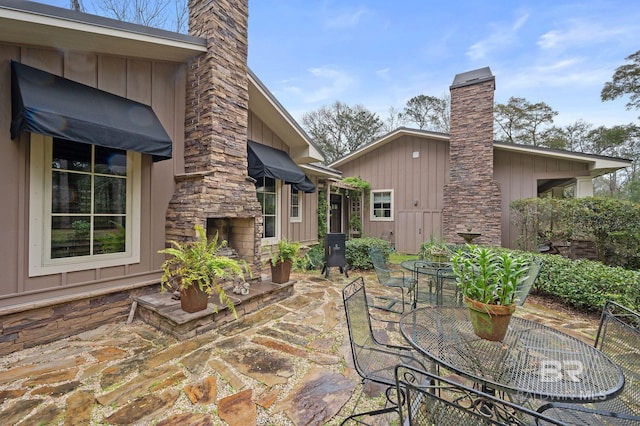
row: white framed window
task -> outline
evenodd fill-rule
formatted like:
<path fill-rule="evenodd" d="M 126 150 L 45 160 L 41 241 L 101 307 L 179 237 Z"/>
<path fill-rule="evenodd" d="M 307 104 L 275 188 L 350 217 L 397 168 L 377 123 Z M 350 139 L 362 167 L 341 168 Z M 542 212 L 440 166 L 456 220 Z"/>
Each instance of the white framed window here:
<path fill-rule="evenodd" d="M 290 222 L 297 223 L 302 222 L 302 201 L 303 191 L 297 191 L 292 188 L 290 195 Z"/>
<path fill-rule="evenodd" d="M 394 208 L 393 203 L 393 190 L 372 190 L 370 198 L 371 202 L 370 209 L 370 221 L 393 221 L 394 217 L 393 212 Z"/>
<path fill-rule="evenodd" d="M 257 178 L 256 187 L 257 196 L 262 209 L 263 225 L 263 232 L 262 241 L 263 245 L 267 245 L 277 243 L 279 233 L 280 213 L 279 209 L 280 191 L 281 181 L 268 177 Z"/>
<path fill-rule="evenodd" d="M 36 276 L 136 263 L 140 262 L 140 180 L 141 154 L 33 134 L 31 134 L 29 229 L 29 276 Z"/>

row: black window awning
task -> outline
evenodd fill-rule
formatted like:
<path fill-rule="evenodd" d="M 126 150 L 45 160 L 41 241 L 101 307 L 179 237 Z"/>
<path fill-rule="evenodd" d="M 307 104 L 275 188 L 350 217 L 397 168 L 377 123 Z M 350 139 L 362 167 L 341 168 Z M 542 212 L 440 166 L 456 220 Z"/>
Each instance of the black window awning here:
<path fill-rule="evenodd" d="M 300 169 L 286 152 L 252 141 L 248 141 L 248 175 L 255 179 L 264 177 L 268 177 L 281 180 L 288 184 L 294 185 L 294 190 L 296 187 L 305 192 L 315 192 L 315 186 Z"/>
<path fill-rule="evenodd" d="M 302 191 L 307 193 L 311 193 L 315 192 L 315 186 L 311 180 L 307 177 L 305 175 L 305 180 L 303 183 L 299 184 L 292 184 L 292 189 L 296 191 Z"/>
<path fill-rule="evenodd" d="M 134 151 L 152 155 L 154 162 L 172 157 L 172 142 L 150 106 L 63 78 L 17 62 L 11 61 L 12 85 L 12 109 L 11 138 L 15 138 L 23 131 L 41 134 L 64 139 L 107 147 Z"/>

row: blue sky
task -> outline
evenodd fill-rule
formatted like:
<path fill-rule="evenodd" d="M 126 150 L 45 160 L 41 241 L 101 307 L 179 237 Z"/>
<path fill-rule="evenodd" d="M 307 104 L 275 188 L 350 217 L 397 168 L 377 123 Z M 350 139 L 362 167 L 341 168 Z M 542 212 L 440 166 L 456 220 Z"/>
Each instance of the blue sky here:
<path fill-rule="evenodd" d="M 421 94 L 441 96 L 447 93 L 455 75 L 462 72 L 489 66 L 496 78 L 495 101 L 505 103 L 510 96 L 523 97 L 530 102 L 545 102 L 559 113 L 554 124 L 564 126 L 582 119 L 596 126 L 638 123 L 640 111 L 625 109 L 626 98 L 607 102 L 600 102 L 600 92 L 605 82 L 610 80 L 615 68 L 623 64 L 625 57 L 640 49 L 640 0 L 535 0 L 523 1 L 511 0 L 438 2 L 425 0 L 378 1 L 368 0 L 249 0 L 249 65 L 293 117 L 300 121 L 303 113 L 340 101 L 351 105 L 360 104 L 386 119 L 390 106 L 401 109 L 409 98 Z M 44 2 L 68 8 L 69 0 L 51 0 Z"/>

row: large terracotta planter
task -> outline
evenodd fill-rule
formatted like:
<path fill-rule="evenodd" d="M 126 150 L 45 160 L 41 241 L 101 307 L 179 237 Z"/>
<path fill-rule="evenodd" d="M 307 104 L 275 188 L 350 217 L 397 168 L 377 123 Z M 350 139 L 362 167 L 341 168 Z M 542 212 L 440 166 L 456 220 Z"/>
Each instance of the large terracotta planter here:
<path fill-rule="evenodd" d="M 465 296 L 464 301 L 465 305 L 469 308 L 469 314 L 473 329 L 476 335 L 484 339 L 495 341 L 502 341 L 506 334 L 511 317 L 516 307 L 514 304 L 505 306 L 501 305 L 492 305 L 483 303 L 470 299 Z"/>
<path fill-rule="evenodd" d="M 289 281 L 292 264 L 292 261 L 286 261 L 284 262 L 278 262 L 275 266 L 271 263 L 271 268 L 272 282 L 277 283 L 285 283 Z"/>
<path fill-rule="evenodd" d="M 180 295 L 181 309 L 189 313 L 193 313 L 206 309 L 208 304 L 208 294 L 200 289 L 197 285 L 192 285 L 185 289 L 180 291 Z"/>

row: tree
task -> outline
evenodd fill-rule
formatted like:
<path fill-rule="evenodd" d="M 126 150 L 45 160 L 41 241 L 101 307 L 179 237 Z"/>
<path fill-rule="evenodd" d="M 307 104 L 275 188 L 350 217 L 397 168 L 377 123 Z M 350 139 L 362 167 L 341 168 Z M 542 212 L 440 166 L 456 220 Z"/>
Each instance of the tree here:
<path fill-rule="evenodd" d="M 380 135 L 383 125 L 377 114 L 371 112 L 361 105 L 350 106 L 337 101 L 329 107 L 326 106 L 314 111 L 305 113 L 302 118 L 302 124 L 315 142 L 322 149 L 327 164 L 331 163 L 354 151 L 364 145 L 372 141 Z"/>
<path fill-rule="evenodd" d="M 422 130 L 431 130 L 445 132 L 449 132 L 449 104 L 448 97 L 438 98 L 433 96 L 423 95 L 418 95 L 408 100 L 401 117 L 408 123 L 414 123 Z"/>
<path fill-rule="evenodd" d="M 540 140 L 542 145 L 550 148 L 581 152 L 587 152 L 586 142 L 587 142 L 589 132 L 593 125 L 582 120 L 578 120 L 573 124 L 562 127 L 554 126 L 542 132 Z"/>
<path fill-rule="evenodd" d="M 640 159 L 640 129 L 632 124 L 627 125 L 619 125 L 609 128 L 602 126 L 590 131 L 587 136 L 587 149 L 590 153 L 634 160 L 630 167 L 598 178 L 594 183 L 594 189 L 597 195 L 601 195 L 632 199 L 638 196 L 636 192 L 640 178 L 637 163 Z"/>
<path fill-rule="evenodd" d="M 390 133 L 400 127 L 404 126 L 407 123 L 403 117 L 402 113 L 397 111 L 395 107 L 391 106 L 388 111 L 388 118 L 384 121 L 382 130 L 386 133 Z"/>
<path fill-rule="evenodd" d="M 186 34 L 188 21 L 187 0 L 90 0 L 89 3 L 103 16 L 119 20 L 143 25 L 151 27 L 167 29 Z M 85 11 L 83 2 L 79 0 L 71 0 L 71 8 L 80 11 Z"/>
<path fill-rule="evenodd" d="M 625 58 L 626 61 L 630 61 L 631 63 L 623 65 L 617 68 L 613 74 L 612 81 L 606 82 L 601 92 L 601 100 L 606 101 L 613 100 L 623 95 L 630 95 L 629 102 L 625 105 L 629 111 L 631 108 L 640 109 L 640 50 Z"/>
<path fill-rule="evenodd" d="M 502 133 L 508 142 L 532 145 L 537 146 L 541 146 L 541 138 L 544 124 L 553 124 L 553 119 L 558 113 L 545 103 L 541 102 L 533 104 L 523 98 L 511 97 L 507 104 L 496 104 L 494 114 L 496 122 L 498 126 L 498 133 Z"/>

